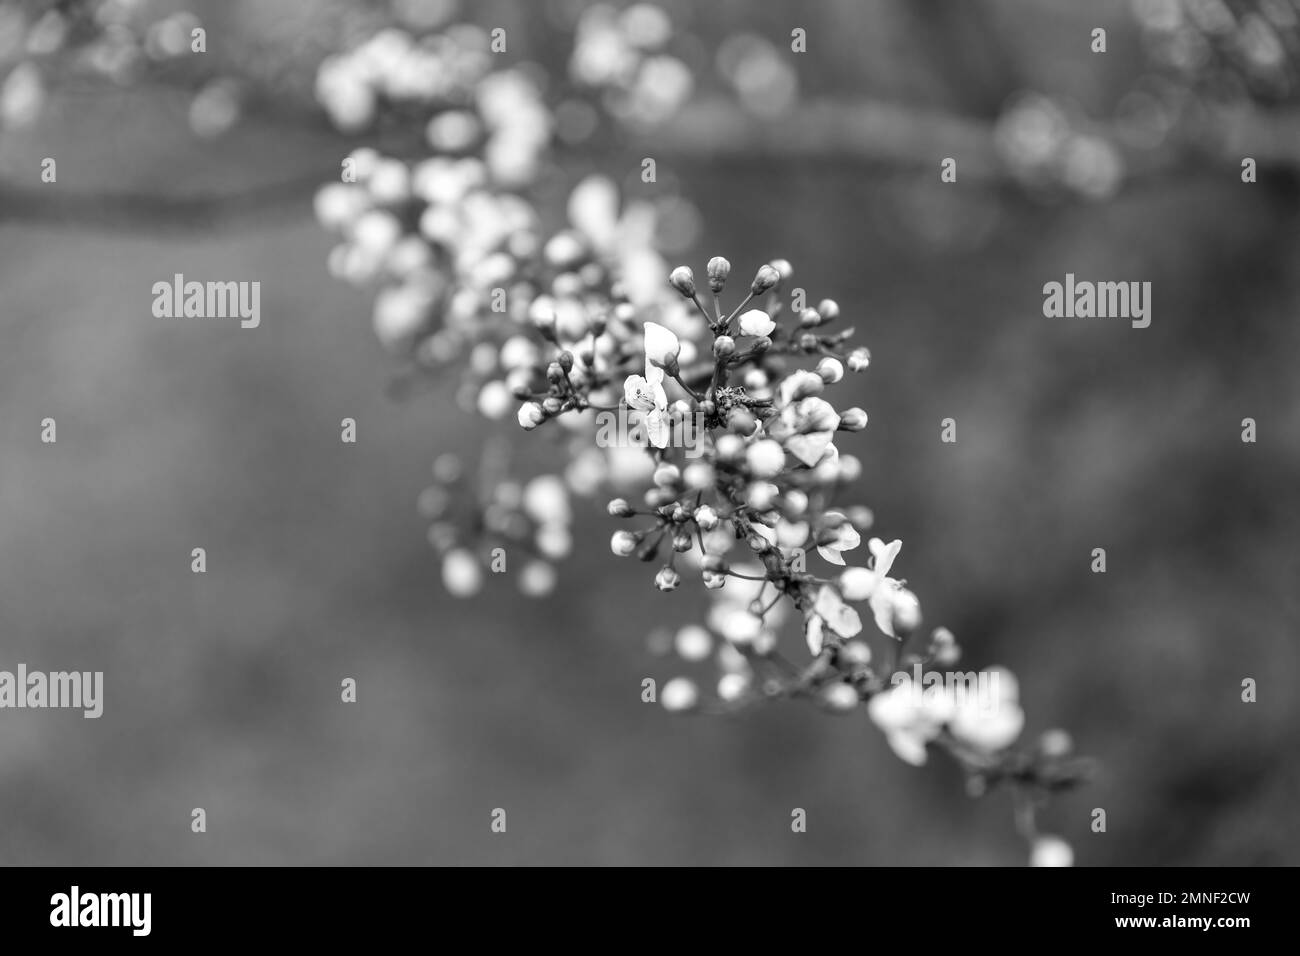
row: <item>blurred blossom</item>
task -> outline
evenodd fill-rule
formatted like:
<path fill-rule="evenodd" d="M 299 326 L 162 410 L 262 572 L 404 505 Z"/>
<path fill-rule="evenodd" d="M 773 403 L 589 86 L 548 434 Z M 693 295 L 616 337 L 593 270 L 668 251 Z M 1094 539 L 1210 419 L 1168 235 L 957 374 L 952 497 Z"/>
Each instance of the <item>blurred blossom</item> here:
<path fill-rule="evenodd" d="M 597 4 L 584 11 L 578 22 L 569 67 L 570 77 L 581 86 L 603 92 L 602 102 L 606 110 L 620 121 L 635 125 L 653 125 L 670 120 L 693 94 L 694 79 L 688 67 L 678 58 L 661 50 L 672 37 L 671 21 L 660 8 L 647 4 L 635 4 L 620 13 L 607 5 Z"/>
<path fill-rule="evenodd" d="M 33 63 L 25 62 L 15 67 L 4 80 L 0 90 L 0 127 L 14 128 L 28 125 L 36 121 L 45 99 L 44 85 L 39 70 Z"/>
<path fill-rule="evenodd" d="M 469 552 L 463 549 L 457 549 L 449 552 L 444 556 L 442 566 L 442 576 L 444 585 L 449 592 L 458 597 L 470 597 L 481 589 L 483 581 L 483 571 L 477 559 Z"/>
<path fill-rule="evenodd" d="M 789 112 L 794 106 L 798 97 L 798 78 L 789 58 L 763 36 L 750 33 L 740 33 L 728 37 L 719 47 L 716 57 L 717 70 L 735 90 L 743 107 L 748 111 L 763 119 L 774 119 Z"/>
<path fill-rule="evenodd" d="M 49 10 L 32 26 L 27 36 L 26 49 L 29 54 L 35 56 L 45 56 L 54 53 L 63 46 L 69 31 L 68 21 L 58 10 Z M 5 47 L 7 42 L 3 36 L 5 29 L 2 13 L 0 15 L 0 60 L 5 59 Z"/>
<path fill-rule="evenodd" d="M 195 134 L 203 138 L 213 138 L 226 132 L 238 122 L 240 115 L 240 106 L 236 84 L 226 80 L 216 80 L 205 85 L 191 102 L 189 113 L 190 127 Z"/>
<path fill-rule="evenodd" d="M 159 60 L 179 57 L 189 53 L 191 49 L 192 31 L 202 25 L 197 17 L 187 12 L 178 12 L 155 22 L 148 27 L 145 37 L 144 50 L 151 59 Z"/>
<path fill-rule="evenodd" d="M 1074 854 L 1070 844 L 1060 837 L 1049 835 L 1043 835 L 1036 838 L 1032 844 L 1030 858 L 1030 867 L 1069 867 L 1073 865 Z"/>
<path fill-rule="evenodd" d="M 1106 199 L 1118 190 L 1123 178 L 1124 164 L 1118 152 L 1109 142 L 1096 136 L 1078 135 L 1070 138 L 1065 145 L 1065 158 L 1062 176 L 1064 182 L 1077 192 L 1093 199 Z"/>
<path fill-rule="evenodd" d="M 621 32 L 631 45 L 644 50 L 654 50 L 666 44 L 671 36 L 672 26 L 668 15 L 659 7 L 649 3 L 635 3 L 624 10 L 619 20 Z"/>
<path fill-rule="evenodd" d="M 1076 129 L 1077 124 L 1059 104 L 1040 94 L 1025 94 L 1013 101 L 1000 117 L 995 129 L 995 143 L 1002 158 L 1014 175 L 1028 186 L 1062 188 L 1087 199 L 1102 200 L 1114 195 L 1122 184 L 1125 172 L 1124 160 L 1115 145 L 1103 137 Z"/>

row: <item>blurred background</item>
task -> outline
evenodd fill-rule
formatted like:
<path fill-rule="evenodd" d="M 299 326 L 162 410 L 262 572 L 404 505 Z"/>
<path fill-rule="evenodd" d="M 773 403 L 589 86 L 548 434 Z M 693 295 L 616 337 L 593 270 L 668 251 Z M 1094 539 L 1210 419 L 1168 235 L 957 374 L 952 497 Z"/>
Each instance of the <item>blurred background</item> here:
<path fill-rule="evenodd" d="M 917 770 L 898 762 L 862 712 L 842 720 L 787 702 L 731 718 L 674 719 L 639 700 L 642 677 L 671 678 L 682 666 L 647 653 L 646 633 L 699 618 L 703 591 L 654 592 L 645 567 L 611 559 L 603 507 L 581 514 L 556 593 L 530 602 L 502 575 L 469 601 L 448 597 L 415 504 L 436 454 L 473 452 L 495 431 L 523 458 L 559 455 L 546 439 L 462 413 L 449 383 L 394 400 L 388 387 L 397 367 L 370 329 L 371 296 L 332 279 L 311 196 L 355 144 L 406 136 L 400 124 L 340 133 L 313 98 L 315 68 L 372 23 L 422 6 L 275 1 L 188 3 L 209 37 L 202 69 L 157 62 L 93 73 L 60 52 L 33 58 L 31 34 L 51 4 L 0 2 L 0 399 L 0 668 L 104 670 L 104 717 L 30 710 L 0 712 L 0 862 L 11 864 L 1014 864 L 1026 858 L 1006 794 L 965 797 L 958 769 L 939 757 Z M 823 2 L 668 4 L 698 96 L 658 125 L 623 124 L 558 146 L 551 180 L 566 184 L 594 168 L 634 182 L 644 155 L 657 158 L 662 195 L 686 198 L 664 249 L 695 268 L 723 254 L 742 272 L 784 256 L 812 298 L 835 297 L 874 361 L 839 392 L 871 413 L 868 430 L 842 443 L 865 464 L 858 498 L 876 511 L 878 534 L 905 541 L 897 568 L 922 597 L 927 623 L 955 631 L 971 668 L 1002 663 L 1019 675 L 1030 735 L 1063 726 L 1101 767 L 1095 782 L 1055 802 L 1039 823 L 1072 841 L 1078 865 L 1258 865 L 1299 863 L 1300 707 L 1296 696 L 1300 510 L 1300 302 L 1293 8 L 1288 2 Z M 582 4 L 473 3 L 460 17 L 510 30 L 511 53 L 560 85 Z M 151 285 L 174 275 L 261 281 L 262 326 L 153 318 Z M 1042 285 L 1065 276 L 1153 283 L 1153 324 L 1043 318 Z M 717 53 L 740 35 L 758 66 L 731 69 Z M 943 156 L 958 157 L 958 183 L 938 183 Z M 1240 157 L 1259 158 L 1259 182 L 1242 183 Z M 41 158 L 57 158 L 58 184 L 40 182 Z M 342 417 L 357 419 L 357 444 L 338 441 Z M 790 833 L 791 808 L 808 810 L 808 833 Z M 940 420 L 957 418 L 957 444 L 939 442 Z M 807 30 L 807 54 L 788 53 L 792 28 Z M 339 702 L 342 678 L 357 678 L 358 703 Z M 190 833 L 191 808 L 207 810 L 208 833 Z M 40 443 L 42 418 L 58 420 L 57 444 Z M 207 548 L 207 574 L 190 573 L 193 547 Z M 1106 808 L 1108 833 L 1089 832 L 1092 808 Z M 1107 549 L 1108 573 L 1089 572 L 1094 547 Z M 506 835 L 488 830 L 495 807 L 508 811 Z M 1244 677 L 1258 681 L 1258 703 L 1240 702 Z M 1258 421 L 1258 443 L 1241 443 L 1244 417 Z M 1107 53 L 1091 52 L 1093 28 L 1107 29 Z"/>

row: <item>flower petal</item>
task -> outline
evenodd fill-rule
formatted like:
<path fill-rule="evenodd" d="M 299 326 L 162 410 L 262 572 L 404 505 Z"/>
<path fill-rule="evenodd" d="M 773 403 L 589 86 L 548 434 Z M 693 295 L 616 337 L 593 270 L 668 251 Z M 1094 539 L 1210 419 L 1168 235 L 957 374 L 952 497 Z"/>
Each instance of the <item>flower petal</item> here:
<path fill-rule="evenodd" d="M 845 566 L 845 560 L 839 553 L 838 548 L 833 546 L 817 546 L 817 552 L 821 557 L 830 563 L 841 566 Z"/>
<path fill-rule="evenodd" d="M 876 624 L 881 632 L 892 638 L 896 637 L 893 627 L 892 579 L 878 578 L 878 582 L 868 600 Z"/>
<path fill-rule="evenodd" d="M 800 369 L 787 376 L 778 387 L 777 407 L 789 406 L 794 399 L 796 391 L 803 387 L 812 385 L 812 380 L 816 380 L 816 387 L 822 386 L 821 378 L 815 374 L 805 369 Z"/>
<path fill-rule="evenodd" d="M 834 546 L 842 551 L 855 549 L 861 544 L 861 537 L 858 531 L 849 523 L 844 523 L 838 530 L 838 539 Z"/>
<path fill-rule="evenodd" d="M 757 309 L 751 309 L 742 314 L 739 318 L 739 327 L 742 334 L 752 336 L 769 336 L 775 328 L 775 323 L 765 311 Z"/>
<path fill-rule="evenodd" d="M 677 336 L 668 328 L 653 322 L 644 322 L 644 348 L 647 362 L 657 366 L 661 366 L 668 361 L 669 357 L 676 358 L 680 350 L 680 342 Z"/>
<path fill-rule="evenodd" d="M 671 428 L 666 414 L 661 409 L 654 409 L 645 413 L 645 421 L 648 440 L 652 446 L 661 449 L 667 447 Z"/>
<path fill-rule="evenodd" d="M 872 538 L 868 543 L 868 547 L 875 560 L 874 570 L 880 578 L 884 578 L 888 575 L 897 556 L 901 550 L 902 542 L 898 538 L 887 545 L 879 538 Z"/>
<path fill-rule="evenodd" d="M 860 618 L 854 609 L 845 604 L 838 591 L 829 585 L 824 585 L 818 593 L 814 607 L 815 613 L 823 619 L 828 627 L 839 636 L 846 638 L 856 636 L 862 629 Z"/>
<path fill-rule="evenodd" d="M 593 241 L 597 248 L 606 248 L 613 244 L 618 227 L 619 192 L 614 183 L 606 177 L 593 175 L 583 180 L 574 188 L 569 197 L 567 207 L 570 222 Z"/>
<path fill-rule="evenodd" d="M 821 460 L 832 440 L 833 435 L 831 431 L 800 435 L 796 434 L 786 439 L 784 443 L 786 450 L 806 466 L 813 467 Z"/>
<path fill-rule="evenodd" d="M 891 733 L 886 735 L 886 741 L 897 756 L 910 765 L 919 767 L 926 763 L 927 755 L 925 741 L 915 734 L 900 731 Z"/>
<path fill-rule="evenodd" d="M 625 381 L 624 389 L 626 402 L 629 407 L 643 411 L 649 411 L 655 407 L 655 403 L 651 383 L 641 376 L 635 375 L 629 375 Z"/>
<path fill-rule="evenodd" d="M 807 618 L 805 636 L 810 653 L 814 656 L 820 654 L 823 643 L 823 619 L 815 614 Z"/>

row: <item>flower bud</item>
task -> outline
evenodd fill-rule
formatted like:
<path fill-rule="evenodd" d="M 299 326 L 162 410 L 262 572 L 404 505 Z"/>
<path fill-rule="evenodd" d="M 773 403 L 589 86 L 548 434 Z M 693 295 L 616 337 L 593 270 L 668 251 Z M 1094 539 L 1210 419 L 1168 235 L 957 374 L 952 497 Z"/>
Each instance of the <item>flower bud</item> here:
<path fill-rule="evenodd" d="M 839 316 L 840 310 L 836 301 L 828 298 L 818 303 L 817 310 L 823 321 L 830 322 Z"/>
<path fill-rule="evenodd" d="M 793 276 L 793 268 L 790 262 L 784 259 L 775 259 L 769 263 L 775 269 L 779 276 L 781 281 L 787 281 Z"/>
<path fill-rule="evenodd" d="M 839 430 L 854 432 L 864 430 L 868 422 L 868 414 L 858 406 L 844 410 L 840 414 Z"/>
<path fill-rule="evenodd" d="M 1041 835 L 1036 838 L 1032 845 L 1030 857 L 1030 867 L 1069 867 L 1073 865 L 1074 854 L 1072 848 L 1064 839 L 1053 835 Z"/>
<path fill-rule="evenodd" d="M 559 413 L 563 406 L 562 400 L 556 396 L 549 396 L 542 401 L 542 409 L 548 415 L 555 415 Z"/>
<path fill-rule="evenodd" d="M 870 364 L 870 353 L 867 348 L 864 347 L 855 349 L 849 354 L 847 362 L 849 369 L 854 372 L 860 372 L 865 370 Z"/>
<path fill-rule="evenodd" d="M 800 314 L 799 323 L 802 328 L 813 328 L 821 324 L 822 318 L 820 314 L 814 308 L 805 308 Z"/>
<path fill-rule="evenodd" d="M 782 508 L 786 516 L 790 518 L 798 518 L 806 512 L 809 502 L 807 494 L 799 489 L 790 489 L 782 497 Z"/>
<path fill-rule="evenodd" d="M 461 548 L 448 552 L 444 557 L 441 570 L 444 585 L 454 597 L 470 597 L 481 589 L 483 578 L 482 566 L 474 555 L 468 550 Z"/>
<path fill-rule="evenodd" d="M 722 335 L 715 338 L 713 346 L 713 353 L 716 358 L 725 359 L 730 357 L 735 354 L 736 349 L 735 340 L 730 336 L 726 335 Z"/>
<path fill-rule="evenodd" d="M 767 352 L 772 346 L 772 341 L 770 337 L 766 336 L 760 336 L 755 338 L 752 344 L 752 351 L 756 354 L 761 354 Z"/>
<path fill-rule="evenodd" d="M 674 551 L 679 553 L 690 551 L 693 545 L 693 542 L 690 533 L 682 532 L 675 535 L 672 540 L 672 546 Z"/>
<path fill-rule="evenodd" d="M 806 332 L 799 336 L 798 342 L 800 349 L 806 352 L 814 352 L 819 346 L 819 340 L 817 336 L 810 332 Z"/>
<path fill-rule="evenodd" d="M 693 516 L 695 521 L 702 531 L 711 531 L 717 528 L 719 523 L 719 519 L 713 508 L 707 505 L 702 505 L 695 510 Z"/>
<path fill-rule="evenodd" d="M 750 681 L 746 674 L 733 672 L 725 674 L 719 679 L 717 686 L 717 695 L 724 702 L 733 703 L 743 698 L 749 689 Z"/>
<path fill-rule="evenodd" d="M 692 270 L 685 266 L 678 266 L 670 272 L 669 282 L 684 298 L 693 298 L 696 293 L 695 279 Z"/>
<path fill-rule="evenodd" d="M 851 602 L 859 602 L 867 599 L 876 588 L 877 580 L 875 573 L 865 568 L 852 567 L 846 569 L 839 577 L 840 590 L 844 600 Z"/>
<path fill-rule="evenodd" d="M 759 309 L 750 309 L 739 316 L 738 323 L 741 334 L 758 337 L 769 337 L 775 328 L 775 323 L 766 311 Z"/>
<path fill-rule="evenodd" d="M 536 402 L 525 402 L 518 411 L 518 421 L 521 427 L 531 431 L 543 422 L 546 416 L 541 405 Z"/>
<path fill-rule="evenodd" d="M 666 592 L 674 590 L 680 585 L 681 581 L 680 574 L 670 566 L 665 565 L 657 572 L 654 582 L 655 587 L 659 590 Z"/>
<path fill-rule="evenodd" d="M 751 293 L 756 296 L 766 293 L 778 284 L 781 279 L 781 274 L 769 263 L 759 268 L 751 285 Z"/>
<path fill-rule="evenodd" d="M 658 466 L 653 475 L 653 480 L 655 485 L 662 488 L 673 488 L 679 483 L 681 476 L 680 469 L 675 465 L 669 463 L 665 463 Z"/>
<path fill-rule="evenodd" d="M 640 536 L 632 531 L 620 530 L 614 533 L 611 538 L 611 552 L 617 556 L 623 557 L 630 556 L 636 549 L 640 540 Z"/>
<path fill-rule="evenodd" d="M 535 560 L 525 565 L 520 574 L 519 585 L 521 592 L 530 597 L 542 597 L 551 593 L 555 588 L 558 576 L 553 566 L 545 561 Z"/>
<path fill-rule="evenodd" d="M 624 498 L 616 498 L 610 500 L 607 505 L 607 513 L 612 517 L 629 517 L 633 516 L 634 512 L 629 503 Z"/>
<path fill-rule="evenodd" d="M 842 380 L 844 373 L 844 366 L 838 359 L 828 356 L 820 361 L 816 368 L 817 374 L 828 384 L 835 384 Z"/>
<path fill-rule="evenodd" d="M 673 638 L 673 648 L 680 657 L 689 661 L 701 661 L 707 659 L 713 651 L 713 636 L 706 628 L 697 624 L 688 624 L 680 629 Z"/>
<path fill-rule="evenodd" d="M 548 365 L 546 375 L 549 382 L 554 383 L 559 383 L 564 379 L 565 375 L 564 370 L 558 362 L 553 362 Z"/>
<path fill-rule="evenodd" d="M 823 689 L 820 696 L 820 702 L 830 713 L 843 714 L 853 711 L 859 703 L 859 696 L 857 690 L 848 683 L 839 682 L 830 685 Z"/>
<path fill-rule="evenodd" d="M 745 436 L 753 433 L 757 423 L 754 416 L 749 410 L 742 407 L 734 407 L 728 412 L 727 426 L 734 434 Z"/>
<path fill-rule="evenodd" d="M 683 471 L 682 478 L 685 485 L 690 491 L 701 491 L 712 487 L 715 482 L 715 473 L 713 467 L 706 462 L 699 461 L 689 464 Z"/>
<path fill-rule="evenodd" d="M 715 448 L 718 460 L 724 462 L 735 462 L 745 451 L 745 442 L 737 435 L 729 433 L 720 436 L 716 439 Z"/>
<path fill-rule="evenodd" d="M 730 261 L 722 257 L 713 257 L 708 263 L 706 268 L 711 292 L 716 295 L 722 291 L 731 269 Z"/>
<path fill-rule="evenodd" d="M 726 577 L 723 573 L 712 572 L 707 570 L 702 572 L 702 577 L 706 588 L 712 590 L 723 588 L 726 583 Z"/>
<path fill-rule="evenodd" d="M 766 481 L 758 481 L 750 484 L 745 490 L 745 503 L 751 508 L 760 513 L 770 509 L 778 492 L 777 486 Z"/>
<path fill-rule="evenodd" d="M 688 678 L 682 677 L 675 677 L 667 682 L 661 690 L 659 700 L 664 709 L 670 712 L 679 713 L 691 710 L 698 704 L 699 693 L 695 683 Z"/>
<path fill-rule="evenodd" d="M 1053 758 L 1060 758 L 1068 756 L 1073 751 L 1073 740 L 1067 731 L 1060 729 L 1052 729 L 1043 733 L 1039 740 L 1039 749 L 1045 756 Z"/>
<path fill-rule="evenodd" d="M 749 446 L 746 452 L 746 460 L 752 475 L 757 478 L 764 479 L 774 477 L 780 473 L 785 465 L 785 452 L 779 443 L 770 439 L 762 439 Z"/>
<path fill-rule="evenodd" d="M 558 354 L 556 361 L 560 368 L 566 373 L 570 372 L 574 365 L 574 358 L 571 352 L 564 350 Z"/>
<path fill-rule="evenodd" d="M 914 593 L 904 588 L 899 588 L 892 597 L 892 616 L 895 635 L 901 639 L 905 639 L 920 626 L 922 620 L 919 600 Z"/>
<path fill-rule="evenodd" d="M 869 644 L 861 640 L 850 640 L 843 645 L 839 652 L 839 660 L 851 668 L 859 668 L 868 666 L 872 658 L 872 652 Z"/>

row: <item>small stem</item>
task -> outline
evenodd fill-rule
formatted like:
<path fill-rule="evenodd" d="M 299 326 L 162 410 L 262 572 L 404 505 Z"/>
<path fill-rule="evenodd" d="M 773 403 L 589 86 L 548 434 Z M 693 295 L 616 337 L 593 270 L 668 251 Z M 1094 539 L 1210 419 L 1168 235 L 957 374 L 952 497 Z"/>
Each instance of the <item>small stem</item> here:
<path fill-rule="evenodd" d="M 679 371 L 669 376 L 676 382 L 693 398 L 698 402 L 703 400 L 703 396 L 690 387 L 682 378 Z"/>
<path fill-rule="evenodd" d="M 733 577 L 749 580 L 766 582 L 769 579 L 766 577 L 761 577 L 743 574 L 733 571 L 729 569 L 726 574 Z"/>
<path fill-rule="evenodd" d="M 692 294 L 691 299 L 697 307 L 708 325 L 712 327 L 714 320 L 696 294 Z"/>
<path fill-rule="evenodd" d="M 752 290 L 727 318 L 725 322 L 725 327 L 730 327 L 731 323 L 749 303 L 754 297 Z"/>

